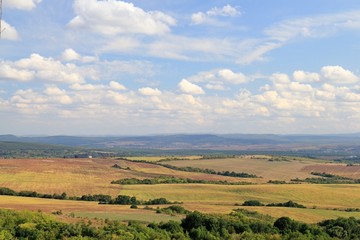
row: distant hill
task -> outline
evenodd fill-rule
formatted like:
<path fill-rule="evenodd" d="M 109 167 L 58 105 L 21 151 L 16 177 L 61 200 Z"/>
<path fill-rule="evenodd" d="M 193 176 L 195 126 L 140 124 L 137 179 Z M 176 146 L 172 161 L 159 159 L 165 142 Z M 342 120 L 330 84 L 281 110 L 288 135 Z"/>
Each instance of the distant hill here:
<path fill-rule="evenodd" d="M 22 142 L 33 143 L 53 144 L 58 145 L 82 147 L 101 148 L 115 148 L 119 147 L 132 148 L 165 149 L 245 149 L 267 148 L 272 149 L 274 146 L 286 148 L 286 146 L 307 146 L 342 145 L 360 145 L 360 134 L 320 135 L 286 135 L 264 134 L 227 134 L 223 135 L 207 134 L 176 134 L 174 135 L 133 136 L 105 137 L 58 136 L 32 137 L 20 137 L 12 135 L 0 135 L 0 141 Z"/>

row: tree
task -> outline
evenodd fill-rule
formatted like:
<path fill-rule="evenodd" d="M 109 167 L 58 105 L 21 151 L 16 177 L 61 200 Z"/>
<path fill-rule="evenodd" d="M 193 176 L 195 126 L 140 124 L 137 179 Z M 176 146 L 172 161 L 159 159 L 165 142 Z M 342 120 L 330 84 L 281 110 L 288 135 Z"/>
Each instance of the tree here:
<path fill-rule="evenodd" d="M 297 222 L 296 222 L 288 217 L 282 217 L 278 219 L 274 222 L 274 227 L 276 227 L 279 231 L 280 233 L 285 234 L 297 231 Z"/>

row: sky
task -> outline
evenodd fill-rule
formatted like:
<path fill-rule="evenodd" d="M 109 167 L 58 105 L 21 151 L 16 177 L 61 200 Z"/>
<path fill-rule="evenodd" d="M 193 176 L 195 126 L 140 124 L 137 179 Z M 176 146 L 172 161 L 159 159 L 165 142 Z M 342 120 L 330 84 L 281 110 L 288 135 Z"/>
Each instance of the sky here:
<path fill-rule="evenodd" d="M 185 133 L 318 134 L 351 133 L 360 132 L 360 4 L 358 0 L 227 0 L 198 1 L 148 0 L 123 1 L 111 0 L 3 0 L 0 47 L 0 134 L 33 135 L 139 135 Z"/>

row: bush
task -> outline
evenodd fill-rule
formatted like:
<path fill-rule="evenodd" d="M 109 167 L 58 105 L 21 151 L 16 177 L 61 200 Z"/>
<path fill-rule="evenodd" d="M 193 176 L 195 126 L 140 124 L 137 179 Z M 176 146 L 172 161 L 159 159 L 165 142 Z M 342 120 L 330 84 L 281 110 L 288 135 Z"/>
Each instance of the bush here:
<path fill-rule="evenodd" d="M 243 206 L 263 206 L 265 205 L 260 202 L 261 201 L 255 200 L 249 200 L 245 201 L 242 205 Z"/>

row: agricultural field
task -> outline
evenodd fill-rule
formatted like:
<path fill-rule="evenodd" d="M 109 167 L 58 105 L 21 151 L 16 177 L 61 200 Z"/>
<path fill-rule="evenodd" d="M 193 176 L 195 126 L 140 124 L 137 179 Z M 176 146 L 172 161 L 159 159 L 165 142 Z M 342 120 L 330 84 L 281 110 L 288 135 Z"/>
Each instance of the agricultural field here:
<path fill-rule="evenodd" d="M 29 190 L 44 193 L 60 193 L 65 192 L 70 196 L 80 196 L 86 194 L 107 194 L 115 197 L 122 190 L 122 186 L 115 184 L 109 184 L 114 180 L 129 178 L 137 178 L 141 179 L 162 176 L 172 176 L 181 178 L 200 179 L 219 181 L 227 181 L 231 182 L 240 181 L 250 181 L 250 179 L 243 179 L 200 173 L 194 173 L 177 171 L 157 165 L 147 163 L 110 159 L 0 159 L 0 187 L 7 187 L 17 191 Z M 122 168 L 112 168 L 116 164 Z"/>
<path fill-rule="evenodd" d="M 171 156 L 141 156 L 139 157 L 126 157 L 126 159 L 136 161 L 140 161 L 157 162 L 167 160 L 197 160 L 203 158 L 200 156 L 175 156 L 177 157 Z"/>
<path fill-rule="evenodd" d="M 172 216 L 164 214 L 158 214 L 154 211 L 141 208 L 137 209 L 130 209 L 129 206 L 119 205 L 100 205 L 96 202 L 77 201 L 34 198 L 29 198 L 13 196 L 0 196 L 0 208 L 5 209 L 40 211 L 50 214 L 61 210 L 62 214 L 57 216 L 61 219 L 64 219 L 68 221 L 74 221 L 76 217 L 87 218 L 98 218 L 124 221 L 135 220 L 145 222 L 157 222 L 173 220 L 179 222 L 182 216 Z"/>
<path fill-rule="evenodd" d="M 216 213 L 227 214 L 237 208 L 244 208 L 277 217 L 288 216 L 297 220 L 308 222 L 316 222 L 330 218 L 354 216 L 360 218 L 360 212 L 344 212 L 349 208 L 360 208 L 360 184 L 268 184 L 267 180 L 289 180 L 296 177 L 300 178 L 313 177 L 312 171 L 335 173 L 343 176 L 349 172 L 347 168 L 355 169 L 359 166 L 350 166 L 328 163 L 324 160 L 283 157 L 277 158 L 265 156 L 243 156 L 234 158 L 218 159 L 197 159 L 193 157 L 188 159 L 167 161 L 166 164 L 213 169 L 217 171 L 227 171 L 244 172 L 258 175 L 263 178 L 239 178 L 196 172 L 187 172 L 167 168 L 156 163 L 155 158 L 147 159 L 131 159 L 151 161 L 147 162 L 132 161 L 121 159 L 0 159 L 0 187 L 5 187 L 18 191 L 36 191 L 40 193 L 59 193 L 66 192 L 68 196 L 78 196 L 90 194 L 107 194 L 114 197 L 121 194 L 135 197 L 141 200 L 153 199 L 162 197 L 172 201 L 182 202 L 184 208 L 192 211 L 196 210 L 206 213 Z M 181 216 L 173 216 L 155 213 L 155 211 L 145 210 L 143 205 L 136 209 L 131 209 L 127 206 L 109 205 L 100 205 L 96 202 L 89 202 L 5 196 L 0 196 L 0 208 L 40 210 L 49 213 L 60 210 L 66 215 L 72 213 L 76 216 L 94 218 L 107 218 L 123 220 L 138 220 L 147 222 L 152 221 L 180 220 Z M 173 176 L 177 178 L 187 178 L 197 180 L 226 181 L 230 183 L 248 181 L 250 185 L 190 184 L 123 185 L 110 183 L 114 180 L 132 178 L 142 179 L 159 177 L 160 176 Z M 247 200 L 257 200 L 265 204 L 286 202 L 291 200 L 308 207 L 303 209 L 272 207 L 248 207 L 238 206 Z M 351 176 L 357 176 L 358 172 L 354 170 Z"/>
<path fill-rule="evenodd" d="M 170 161 L 166 163 L 178 167 L 183 167 L 188 166 L 206 169 L 205 168 L 213 169 L 217 171 L 226 171 L 245 172 L 257 175 L 263 177 L 264 180 L 276 180 L 289 181 L 296 178 L 302 179 L 310 177 L 314 177 L 310 172 L 324 172 L 341 176 L 355 178 L 360 178 L 360 165 L 348 166 L 345 164 L 330 163 L 326 160 L 310 159 L 294 157 L 281 157 L 259 156 L 240 156 L 235 158 L 215 159 L 206 159 L 187 161 Z"/>

